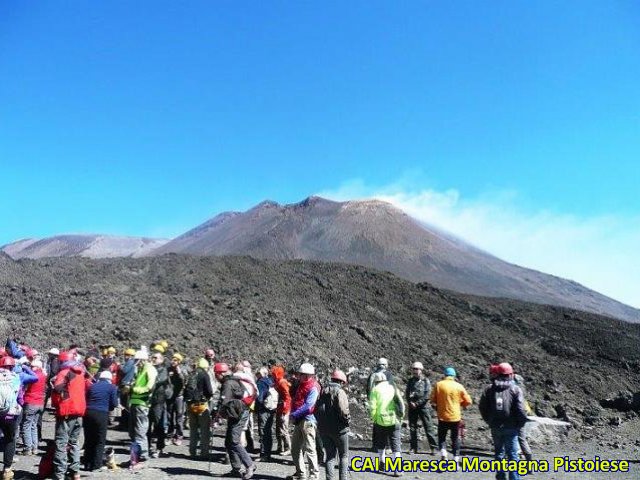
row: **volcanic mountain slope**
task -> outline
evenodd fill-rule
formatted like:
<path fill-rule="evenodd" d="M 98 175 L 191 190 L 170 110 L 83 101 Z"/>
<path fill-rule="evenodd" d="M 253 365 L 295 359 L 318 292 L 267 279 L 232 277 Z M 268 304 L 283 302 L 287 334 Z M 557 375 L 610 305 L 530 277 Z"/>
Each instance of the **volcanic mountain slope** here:
<path fill-rule="evenodd" d="M 26 258 L 38 259 L 47 257 L 72 256 L 80 256 L 92 258 L 133 257 L 141 256 L 165 244 L 169 240 L 138 237 L 128 237 L 101 235 L 62 235 L 41 239 L 25 239 L 3 246 L 2 251 L 15 259 Z"/>
<path fill-rule="evenodd" d="M 20 260 L 26 283 L 0 282 L 0 317 L 9 321 L 9 332 L 41 349 L 78 343 L 85 346 L 112 342 L 119 347 L 139 345 L 166 338 L 180 351 L 194 356 L 210 345 L 228 362 L 248 357 L 256 365 L 273 358 L 293 365 L 307 359 L 319 365 L 323 372 L 334 366 L 345 368 L 371 366 L 380 355 L 390 358 L 392 369 L 403 374 L 412 361 L 419 360 L 438 373 L 444 365 L 454 364 L 475 398 L 487 380 L 487 366 L 490 362 L 510 360 L 526 378 L 532 404 L 541 414 L 575 417 L 576 422 L 607 422 L 606 413 L 597 403 L 617 390 L 636 391 L 640 388 L 640 325 L 563 308 L 461 295 L 356 266 L 320 262 L 260 260 L 244 257 L 200 257 L 168 255 L 141 259 L 114 259 L 54 258 L 43 260 Z"/>
<path fill-rule="evenodd" d="M 281 205 L 274 202 L 264 202 L 245 212 L 226 212 L 169 242 L 150 253 L 156 255 L 170 252 L 203 255 L 249 255 L 256 258 L 279 259 L 306 259 L 356 264 L 394 273 L 399 276 L 417 282 L 426 281 L 439 287 L 465 293 L 494 297 L 504 297 L 545 304 L 565 306 L 640 323 L 640 311 L 609 298 L 572 281 L 514 265 L 499 259 L 436 229 L 422 224 L 386 202 L 376 201 L 335 202 L 317 197 L 311 197 L 297 204 Z"/>

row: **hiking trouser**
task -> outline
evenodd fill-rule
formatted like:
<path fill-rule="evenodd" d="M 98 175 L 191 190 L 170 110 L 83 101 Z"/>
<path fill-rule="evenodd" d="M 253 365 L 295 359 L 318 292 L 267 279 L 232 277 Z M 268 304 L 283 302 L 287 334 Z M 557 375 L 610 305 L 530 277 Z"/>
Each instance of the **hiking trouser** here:
<path fill-rule="evenodd" d="M 148 460 L 149 450 L 149 445 L 147 435 L 149 427 L 149 407 L 142 405 L 131 405 L 129 410 L 129 437 L 132 442 L 136 442 L 140 449 L 140 455 L 138 459 L 140 462 Z"/>
<path fill-rule="evenodd" d="M 165 426 L 167 414 L 165 404 L 163 401 L 162 403 L 151 405 L 149 412 L 149 425 L 147 435 L 150 450 L 153 450 L 153 439 L 155 438 L 157 443 L 156 444 L 157 450 L 163 450 L 166 445 L 166 439 Z"/>
<path fill-rule="evenodd" d="M 63 480 L 68 470 L 72 474 L 78 473 L 80 469 L 80 450 L 78 442 L 79 437 L 82 427 L 81 417 L 76 416 L 56 417 L 55 434 L 55 443 L 56 447 L 54 457 L 54 479 L 59 480 Z"/>
<path fill-rule="evenodd" d="M 526 460 L 530 461 L 532 458 L 532 450 L 527 440 L 525 430 L 525 426 L 518 430 L 518 440 L 520 448 L 526 459 Z"/>
<path fill-rule="evenodd" d="M 518 461 L 518 435 L 519 429 L 515 428 L 508 428 L 492 428 L 491 432 L 493 440 L 495 452 L 495 459 L 500 461 L 506 457 L 510 461 Z M 507 476 L 505 471 L 498 471 L 496 474 L 496 480 L 506 480 Z M 520 475 L 516 472 L 509 472 L 508 476 L 509 480 L 520 480 Z"/>
<path fill-rule="evenodd" d="M 4 444 L 4 452 L 3 461 L 5 469 L 10 469 L 12 465 L 15 454 L 16 444 L 17 418 L 13 418 L 11 419 L 0 419 L 0 430 L 2 431 Z"/>
<path fill-rule="evenodd" d="M 391 447 L 393 453 L 401 453 L 401 423 L 396 423 L 395 425 L 389 426 L 382 426 L 375 424 L 373 426 L 373 441 L 374 447 L 377 452 L 384 451 L 389 444 Z"/>
<path fill-rule="evenodd" d="M 246 445 L 246 450 L 253 452 L 255 451 L 255 444 L 253 436 L 253 431 L 254 423 L 253 412 L 249 409 L 249 414 L 246 420 L 244 427 L 243 433 L 244 441 L 244 445 Z"/>
<path fill-rule="evenodd" d="M 428 407 L 424 408 L 409 409 L 408 415 L 410 434 L 410 448 L 417 451 L 418 447 L 418 437 L 419 423 L 422 423 L 430 447 L 435 448 L 439 445 L 435 435 L 436 431 L 431 418 L 431 413 Z"/>
<path fill-rule="evenodd" d="M 307 478 L 307 469 L 306 464 L 309 463 L 309 477 L 317 477 L 319 473 L 318 461 L 316 447 L 316 423 L 306 420 L 299 420 L 295 424 L 291 441 L 291 448 L 294 465 L 296 469 L 294 477 Z"/>
<path fill-rule="evenodd" d="M 83 423 L 85 443 L 84 444 L 84 463 L 87 469 L 91 471 L 101 468 L 103 464 L 109 418 L 109 412 L 88 409 L 85 414 Z"/>
<path fill-rule="evenodd" d="M 452 448 L 454 456 L 460 456 L 459 422 L 448 422 L 439 420 L 438 425 L 438 442 L 440 450 L 446 450 L 446 441 L 447 433 L 450 432 L 451 436 Z"/>
<path fill-rule="evenodd" d="M 242 443 L 242 434 L 245 429 L 247 422 L 247 420 L 250 414 L 249 410 L 245 410 L 238 420 L 227 419 L 227 428 L 225 438 L 225 447 L 229 456 L 232 469 L 239 472 L 243 466 L 248 469 L 254 463 Z"/>
<path fill-rule="evenodd" d="M 338 434 L 326 434 L 321 436 L 325 451 L 326 457 L 325 470 L 326 476 L 326 480 L 334 480 L 334 471 L 337 455 L 339 458 L 339 480 L 348 480 L 349 462 L 349 443 L 348 430 Z"/>
<path fill-rule="evenodd" d="M 276 414 L 276 435 L 278 447 L 278 451 L 282 452 L 291 450 L 291 439 L 289 429 L 289 414 Z"/>
<path fill-rule="evenodd" d="M 183 427 L 185 415 L 185 406 L 184 397 L 181 395 L 168 401 L 168 409 L 169 427 L 168 431 L 173 435 L 173 438 L 182 438 L 184 434 L 183 431 Z"/>
<path fill-rule="evenodd" d="M 38 444 L 39 440 L 38 433 L 38 422 L 43 410 L 42 406 L 28 404 L 24 406 L 23 414 L 23 428 L 22 426 L 25 450 L 30 452 L 38 450 Z"/>
<path fill-rule="evenodd" d="M 204 457 L 208 456 L 211 431 L 211 415 L 208 409 L 200 414 L 196 414 L 188 410 L 189 430 L 189 452 L 191 457 L 196 457 L 198 452 L 198 446 L 200 446 L 201 454 Z"/>
<path fill-rule="evenodd" d="M 271 455 L 273 442 L 273 427 L 275 412 L 266 410 L 264 411 L 258 412 L 258 428 L 260 440 L 260 457 L 267 457 Z"/>

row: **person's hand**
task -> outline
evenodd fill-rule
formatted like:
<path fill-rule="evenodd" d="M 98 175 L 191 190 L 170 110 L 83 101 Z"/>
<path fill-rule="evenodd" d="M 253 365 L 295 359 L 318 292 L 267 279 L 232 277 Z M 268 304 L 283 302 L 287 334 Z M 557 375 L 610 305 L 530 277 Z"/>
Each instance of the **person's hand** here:
<path fill-rule="evenodd" d="M 417 406 L 418 405 L 414 402 L 410 402 L 409 405 L 411 409 L 415 409 Z"/>

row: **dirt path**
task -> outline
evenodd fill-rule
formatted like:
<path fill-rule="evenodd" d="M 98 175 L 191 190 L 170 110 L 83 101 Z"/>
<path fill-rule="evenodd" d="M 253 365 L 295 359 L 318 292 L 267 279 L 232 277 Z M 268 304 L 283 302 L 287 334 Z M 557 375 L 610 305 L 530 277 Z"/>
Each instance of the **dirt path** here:
<path fill-rule="evenodd" d="M 231 467 L 220 462 L 224 457 L 224 439 L 222 430 L 216 431 L 213 443 L 212 463 L 192 460 L 188 457 L 188 440 L 180 447 L 171 445 L 166 448 L 167 457 L 150 460 L 149 465 L 146 469 L 135 473 L 129 471 L 124 464 L 128 461 L 128 438 L 125 432 L 109 430 L 108 443 L 116 449 L 116 457 L 119 464 L 123 465 L 123 469 L 92 474 L 81 472 L 82 478 L 109 479 L 156 480 L 168 478 L 190 479 L 219 478 L 229 478 L 224 475 Z M 539 473 L 527 475 L 525 479 L 558 480 L 586 480 L 636 479 L 640 477 L 640 467 L 638 449 L 603 451 L 596 442 L 572 444 L 570 450 L 558 445 L 553 451 L 536 452 L 536 459 L 547 460 L 552 464 L 554 456 L 569 456 L 572 460 L 582 457 L 592 459 L 597 455 L 604 459 L 630 460 L 630 471 L 624 474 L 598 473 Z M 255 478 L 259 480 L 283 479 L 293 473 L 291 458 L 275 457 L 272 463 L 259 463 Z M 436 477 L 442 480 L 485 480 L 494 478 L 493 473 L 468 473 L 460 471 L 456 473 L 406 473 L 404 479 L 420 479 Z M 36 478 L 37 466 L 40 457 L 29 457 L 17 456 L 18 462 L 14 467 L 17 479 L 27 479 Z M 469 448 L 465 453 L 470 458 L 477 457 L 482 460 L 491 460 L 491 453 L 486 448 L 476 449 Z M 383 474 L 353 472 L 352 479 L 388 478 Z M 46 438 L 52 438 L 53 430 L 53 419 L 48 414 L 44 426 Z M 352 456 L 369 456 L 370 452 L 363 450 L 362 442 L 358 442 L 352 450 Z M 429 455 L 408 456 L 404 458 L 432 460 L 436 458 Z M 323 471 L 320 478 L 324 478 Z"/>

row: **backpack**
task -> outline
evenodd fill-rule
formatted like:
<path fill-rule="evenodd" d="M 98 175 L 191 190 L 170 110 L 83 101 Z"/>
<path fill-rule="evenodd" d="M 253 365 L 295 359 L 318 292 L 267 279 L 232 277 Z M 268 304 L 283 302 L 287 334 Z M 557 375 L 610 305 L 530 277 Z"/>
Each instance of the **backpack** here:
<path fill-rule="evenodd" d="M 254 383 L 247 379 L 238 375 L 237 377 L 234 377 L 244 389 L 243 395 L 241 399 L 244 404 L 249 407 L 254 403 L 257 396 L 257 388 Z"/>
<path fill-rule="evenodd" d="M 273 411 L 277 409 L 278 404 L 279 400 L 279 395 L 276 389 L 272 386 L 270 386 L 268 391 L 264 399 L 263 405 L 265 409 L 269 411 Z"/>
<path fill-rule="evenodd" d="M 43 479 L 52 478 L 54 473 L 54 458 L 56 449 L 56 445 L 54 441 L 48 441 L 45 453 L 41 459 L 38 466 L 38 479 Z"/>
<path fill-rule="evenodd" d="M 317 419 L 319 427 L 323 430 L 327 427 L 333 426 L 339 430 L 349 425 L 349 419 L 340 411 L 338 395 L 340 390 L 337 388 L 331 388 L 323 387 L 315 406 L 314 414 Z M 331 428 L 327 428 L 329 431 Z"/>
<path fill-rule="evenodd" d="M 21 409 L 18 403 L 18 397 L 20 386 L 21 385 L 19 376 L 14 372 L 4 369 L 0 369 L 0 418 L 9 415 L 18 415 Z"/>
<path fill-rule="evenodd" d="M 204 401 L 204 395 L 199 385 L 201 383 L 198 381 L 199 377 L 199 372 L 195 370 L 187 379 L 184 391 L 184 398 L 185 402 L 189 403 L 196 402 L 200 402 Z"/>

